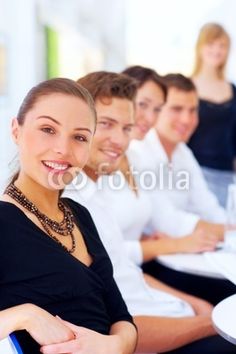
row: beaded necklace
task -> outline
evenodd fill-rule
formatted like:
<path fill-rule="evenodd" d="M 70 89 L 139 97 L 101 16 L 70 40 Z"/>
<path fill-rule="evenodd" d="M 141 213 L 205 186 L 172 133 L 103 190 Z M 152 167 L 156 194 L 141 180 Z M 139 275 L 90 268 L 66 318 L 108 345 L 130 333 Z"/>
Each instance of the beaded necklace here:
<path fill-rule="evenodd" d="M 16 201 L 22 206 L 30 212 L 35 215 L 43 227 L 46 232 L 51 238 L 62 246 L 66 250 L 70 253 L 74 253 L 76 246 L 75 238 L 73 234 L 74 224 L 74 217 L 70 209 L 64 204 L 60 200 L 58 203 L 58 208 L 62 211 L 63 215 L 63 220 L 59 223 L 56 221 L 49 218 L 44 214 L 39 211 L 35 204 L 30 201 L 12 182 L 6 189 L 4 193 L 8 195 Z M 52 234 L 51 229 L 58 234 L 64 236 L 70 236 L 71 238 L 72 245 L 70 249 L 63 245 L 57 237 Z"/>

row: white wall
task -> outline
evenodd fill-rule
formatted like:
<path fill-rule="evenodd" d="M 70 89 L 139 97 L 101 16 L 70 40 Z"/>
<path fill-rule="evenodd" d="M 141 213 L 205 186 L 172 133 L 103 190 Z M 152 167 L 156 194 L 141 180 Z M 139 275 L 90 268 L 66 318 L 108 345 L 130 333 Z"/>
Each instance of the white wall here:
<path fill-rule="evenodd" d="M 56 29 L 65 27 L 80 34 L 88 39 L 88 43 L 91 42 L 91 46 L 97 48 L 103 53 L 101 67 L 96 67 L 96 70 L 106 69 L 111 70 L 121 70 L 125 65 L 125 11 L 124 0 L 37 0 L 0 0 L 0 35 L 2 32 L 7 39 L 8 59 L 8 90 L 6 98 L 0 106 L 0 189 L 9 172 L 8 164 L 14 155 L 14 147 L 10 140 L 10 123 L 11 119 L 17 112 L 20 103 L 28 90 L 37 82 L 44 79 L 44 55 L 42 43 L 42 35 L 40 31 L 40 24 L 48 24 L 54 26 Z M 70 73 L 72 65 L 61 74 L 72 78 L 76 78 L 80 75 L 76 71 L 76 56 L 74 62 L 74 77 Z M 67 57 L 72 56 L 76 49 L 75 46 L 71 52 L 66 52 Z M 84 47 L 83 50 L 77 50 L 77 55 L 84 55 Z"/>
<path fill-rule="evenodd" d="M 17 112 L 20 102 L 27 92 L 36 82 L 42 78 L 42 74 L 43 67 L 38 59 L 40 50 L 38 45 L 39 41 L 38 25 L 36 20 L 35 11 L 35 0 L 0 0 L 0 32 L 5 40 L 7 48 L 7 95 L 1 100 L 0 107 L 0 188 L 8 172 L 8 163 L 12 158 L 14 151 L 13 145 L 10 141 L 10 123 L 11 119 Z"/>
<path fill-rule="evenodd" d="M 59 35 L 59 53 L 60 51 L 59 64 L 63 75 L 74 79 L 91 71 L 106 69 L 107 70 L 122 70 L 126 64 L 126 47 L 125 43 L 126 27 L 126 0 L 44 0 L 38 0 L 40 5 L 40 17 L 43 22 L 56 29 Z"/>
<path fill-rule="evenodd" d="M 127 58 L 129 66 L 137 63 L 155 68 L 158 72 L 162 74 L 179 71 L 185 74 L 190 74 L 192 69 L 194 54 L 194 45 L 201 26 L 207 22 L 219 22 L 226 28 L 232 39 L 232 48 L 228 68 L 228 77 L 236 83 L 236 76 L 235 64 L 236 56 L 236 28 L 235 24 L 236 4 L 236 0 L 200 0 L 196 1 L 184 0 L 127 0 Z"/>

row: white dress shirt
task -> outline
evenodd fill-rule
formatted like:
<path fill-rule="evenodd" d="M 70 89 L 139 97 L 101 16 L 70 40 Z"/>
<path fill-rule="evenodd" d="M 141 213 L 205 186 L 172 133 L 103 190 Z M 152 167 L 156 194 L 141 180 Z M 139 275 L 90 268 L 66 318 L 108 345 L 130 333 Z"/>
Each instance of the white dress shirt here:
<path fill-rule="evenodd" d="M 150 170 L 156 177 L 156 182 L 155 187 L 148 191 L 151 197 L 154 211 L 153 216 L 153 221 L 154 227 L 160 231 L 165 232 L 173 236 L 182 236 L 191 233 L 200 219 L 211 222 L 221 223 L 225 223 L 225 211 L 219 204 L 216 198 L 208 188 L 199 165 L 188 146 L 183 143 L 179 143 L 173 153 L 171 161 L 169 161 L 166 153 L 161 143 L 155 130 L 153 128 L 146 136 L 143 141 L 139 141 L 135 140 L 131 142 L 128 152 L 129 158 L 135 159 L 140 175 Z"/>
<path fill-rule="evenodd" d="M 138 189 L 136 193 L 131 189 L 122 172 L 118 171 L 112 175 L 103 177 L 106 182 L 104 185 L 104 199 L 109 207 L 110 211 L 117 222 L 125 240 L 125 245 L 128 256 L 137 264 L 141 265 L 143 261 L 143 257 L 140 239 L 146 227 L 152 219 L 152 204 L 150 198 L 142 189 Z M 110 188 L 115 185 L 120 187 L 118 188 Z"/>
<path fill-rule="evenodd" d="M 102 241 L 109 255 L 113 265 L 114 271 L 114 277 L 125 301 L 130 312 L 133 316 L 138 315 L 177 317 L 190 316 L 194 315 L 192 307 L 187 303 L 168 293 L 152 288 L 146 284 L 141 269 L 130 260 L 127 256 L 125 249 L 123 236 L 115 220 L 109 212 L 109 205 L 107 204 L 103 189 L 98 188 L 98 183 L 94 183 L 91 179 L 87 179 L 87 183 L 81 190 L 77 184 L 69 185 L 63 195 L 72 199 L 84 205 L 90 212 L 97 228 Z"/>

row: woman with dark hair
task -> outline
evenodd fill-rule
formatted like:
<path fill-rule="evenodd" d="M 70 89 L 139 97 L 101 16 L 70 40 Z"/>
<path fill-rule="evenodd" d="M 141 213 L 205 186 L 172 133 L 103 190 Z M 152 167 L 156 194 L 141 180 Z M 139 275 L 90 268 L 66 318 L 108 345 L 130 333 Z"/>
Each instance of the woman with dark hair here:
<path fill-rule="evenodd" d="M 0 223 L 1 229 L 0 246 L 1 250 L 0 267 L 0 339 L 14 332 L 25 354 L 40 353 L 40 346 L 54 344 L 53 349 L 48 346 L 41 348 L 41 352 L 59 353 L 128 354 L 135 350 L 136 332 L 126 306 L 114 281 L 111 262 L 100 240 L 95 226 L 87 209 L 67 198 L 60 198 L 60 192 L 84 166 L 88 158 L 96 123 L 96 114 L 93 101 L 87 90 L 72 80 L 64 79 L 53 79 L 41 83 L 32 89 L 25 98 L 17 116 L 12 122 L 12 134 L 19 151 L 20 169 L 7 187 L 0 201 Z"/>
<path fill-rule="evenodd" d="M 163 105 L 166 98 L 167 91 L 163 81 L 162 77 L 157 74 L 155 70 L 145 67 L 136 65 L 127 68 L 122 72 L 137 81 L 138 85 L 137 95 L 135 101 L 135 122 L 134 133 L 135 139 L 142 140 L 150 129 L 151 129 L 156 122 L 159 113 L 162 105 Z"/>

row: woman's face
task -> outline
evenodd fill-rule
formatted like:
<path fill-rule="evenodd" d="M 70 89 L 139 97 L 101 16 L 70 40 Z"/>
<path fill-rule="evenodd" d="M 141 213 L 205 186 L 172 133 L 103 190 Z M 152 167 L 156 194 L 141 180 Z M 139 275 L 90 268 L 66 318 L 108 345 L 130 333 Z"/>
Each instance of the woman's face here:
<path fill-rule="evenodd" d="M 218 68 L 223 65 L 224 65 L 227 59 L 228 54 L 229 50 L 229 45 L 227 40 L 225 37 L 221 37 L 217 39 L 202 46 L 200 53 L 202 60 L 203 64 L 214 68 Z"/>
<path fill-rule="evenodd" d="M 56 93 L 40 97 L 31 110 L 26 114 L 24 124 L 19 126 L 17 119 L 13 119 L 12 130 L 13 137 L 19 149 L 20 167 L 20 178 L 27 178 L 51 190 L 64 188 L 65 184 L 70 183 L 76 172 L 84 166 L 88 159 L 90 147 L 95 127 L 94 118 L 90 109 L 86 103 L 80 98 L 64 94 Z"/>
<path fill-rule="evenodd" d="M 135 101 L 135 125 L 133 131 L 133 138 L 140 140 L 142 140 L 150 129 L 155 125 L 159 113 L 161 108 L 164 103 L 164 94 L 162 90 L 155 82 L 151 81 L 147 81 L 138 89 Z"/>

